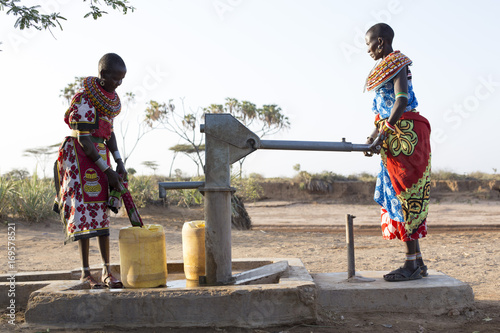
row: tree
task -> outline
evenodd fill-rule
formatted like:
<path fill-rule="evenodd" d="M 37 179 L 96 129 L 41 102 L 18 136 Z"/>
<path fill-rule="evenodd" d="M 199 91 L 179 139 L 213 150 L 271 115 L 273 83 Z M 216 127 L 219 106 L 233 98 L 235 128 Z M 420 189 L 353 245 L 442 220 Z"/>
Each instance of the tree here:
<path fill-rule="evenodd" d="M 34 28 L 38 30 L 49 29 L 58 26 L 62 31 L 62 26 L 59 20 L 67 20 L 60 13 L 40 14 L 41 5 L 27 7 L 23 5 L 19 5 L 20 0 L 0 0 L 0 10 L 4 10 L 7 9 L 7 15 L 11 14 L 18 17 L 15 23 L 14 27 L 22 30 L 26 28 Z M 123 12 L 123 14 L 127 14 L 129 10 L 133 12 L 135 8 L 129 5 L 129 0 L 103 0 L 104 5 Z M 88 2 L 90 9 L 90 11 L 84 15 L 84 19 L 90 16 L 95 20 L 99 18 L 108 13 L 102 9 L 99 0 L 91 0 Z"/>
<path fill-rule="evenodd" d="M 203 143 L 203 136 L 198 136 L 199 131 L 198 126 L 201 121 L 203 115 L 202 111 L 206 113 L 221 113 L 226 112 L 231 114 L 261 137 L 271 134 L 290 127 L 290 121 L 282 112 L 281 108 L 275 104 L 265 105 L 261 108 L 248 101 L 239 102 L 236 98 L 226 98 L 226 104 L 212 104 L 205 108 L 195 111 L 191 110 L 187 111 L 183 99 L 181 99 L 182 107 L 182 112 L 177 112 L 175 106 L 171 100 L 167 103 L 162 103 L 152 100 L 148 103 L 145 116 L 145 122 L 151 127 L 160 125 L 164 128 L 178 135 L 180 139 L 187 143 L 176 145 L 170 148 L 174 153 L 173 163 L 178 153 L 183 152 L 192 159 L 197 166 L 199 176 L 199 168 L 204 168 L 204 153 L 205 147 Z M 239 174 L 241 179 L 242 173 L 242 166 L 244 159 L 239 160 L 240 168 Z"/>
<path fill-rule="evenodd" d="M 224 105 L 218 104 L 212 104 L 208 107 L 203 109 L 206 113 L 229 113 L 250 129 L 261 138 L 267 135 L 275 134 L 281 130 L 286 129 L 290 127 L 290 120 L 282 112 L 281 108 L 275 104 L 263 105 L 262 108 L 257 108 L 256 105 L 248 101 L 243 101 L 239 102 L 236 98 L 226 98 L 226 102 Z M 242 178 L 242 168 L 245 158 L 239 159 L 239 177 Z"/>
<path fill-rule="evenodd" d="M 82 82 L 85 77 L 75 77 L 74 82 L 68 84 L 67 86 L 60 90 L 60 95 L 58 95 L 66 100 L 68 105 L 70 105 L 72 99 L 75 94 L 83 87 L 83 83 Z"/>
<path fill-rule="evenodd" d="M 198 135 L 198 126 L 201 116 L 201 112 L 194 112 L 191 110 L 187 112 L 183 99 L 181 99 L 182 109 L 182 113 L 177 112 L 175 106 L 170 99 L 168 103 L 161 103 L 151 100 L 148 104 L 146 111 L 145 120 L 150 127 L 161 125 L 161 127 L 179 136 L 181 140 L 187 142 L 187 146 L 181 144 L 168 148 L 174 151 L 174 160 L 178 152 L 183 152 L 193 160 L 197 166 L 197 171 L 198 177 L 200 168 L 204 169 L 204 150 L 203 137 Z"/>
<path fill-rule="evenodd" d="M 135 104 L 135 94 L 128 92 L 125 95 L 124 103 L 122 103 L 122 112 L 116 121 L 115 134 L 117 137 L 121 137 L 121 151 L 123 155 L 123 161 L 125 165 L 132 154 L 138 146 L 139 143 L 145 135 L 157 128 L 160 125 L 156 123 L 154 124 L 150 123 L 146 118 L 142 118 L 136 113 L 136 122 L 137 126 L 135 132 L 129 130 L 132 122 L 130 118 L 134 116 L 133 110 L 131 110 L 131 105 Z M 127 146 L 127 142 L 131 142 L 130 146 Z M 120 131 L 116 131 L 117 128 Z"/>
<path fill-rule="evenodd" d="M 3 175 L 7 180 L 21 180 L 29 178 L 30 174 L 29 174 L 28 170 L 24 169 L 13 169 L 7 173 Z"/>
<path fill-rule="evenodd" d="M 178 153 L 182 153 L 189 157 L 197 166 L 197 173 L 199 177 L 199 173 L 200 165 L 198 155 L 205 151 L 205 145 L 200 143 L 198 147 L 193 147 L 193 145 L 185 144 L 179 144 L 169 148 L 170 151 L 171 149 L 174 153 L 174 156 L 172 160 L 171 166 L 170 168 L 169 177 L 171 177 L 173 164 Z"/>
<path fill-rule="evenodd" d="M 153 170 L 154 175 L 159 166 L 157 162 L 155 161 L 145 161 L 141 164 Z"/>
<path fill-rule="evenodd" d="M 48 163 L 51 156 L 57 153 L 57 148 L 58 148 L 60 144 L 59 143 L 51 145 L 42 147 L 32 148 L 24 150 L 24 152 L 23 156 L 34 156 L 37 162 L 37 167 L 40 166 L 42 170 L 44 178 L 46 177 L 46 172 L 45 174 L 47 163 Z"/>
<path fill-rule="evenodd" d="M 203 109 L 205 113 L 229 113 L 241 122 L 247 127 L 250 128 L 258 135 L 262 138 L 266 135 L 274 134 L 282 130 L 290 127 L 290 120 L 281 112 L 281 108 L 275 104 L 263 105 L 262 108 L 257 108 L 256 105 L 248 101 L 239 101 L 233 98 L 226 98 L 226 102 L 224 105 L 220 104 L 211 104 L 210 106 Z"/>

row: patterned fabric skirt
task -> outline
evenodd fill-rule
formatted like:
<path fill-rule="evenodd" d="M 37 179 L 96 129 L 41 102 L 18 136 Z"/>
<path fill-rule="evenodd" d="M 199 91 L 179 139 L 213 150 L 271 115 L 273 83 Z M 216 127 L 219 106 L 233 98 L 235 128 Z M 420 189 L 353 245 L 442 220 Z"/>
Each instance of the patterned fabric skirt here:
<path fill-rule="evenodd" d="M 107 177 L 85 153 L 75 137 L 67 137 L 59 149 L 59 155 L 54 169 L 57 194 L 56 201 L 56 209 L 59 213 L 64 226 L 65 234 L 65 244 L 71 241 L 98 236 L 109 235 L 108 192 L 108 184 Z M 95 146 L 103 159 L 109 164 L 109 150 L 104 143 L 94 142 Z"/>
<path fill-rule="evenodd" d="M 431 152 L 430 145 L 430 123 L 417 112 L 411 112 L 405 112 L 395 125 L 396 133 L 390 135 L 385 141 L 381 153 L 382 160 L 380 173 L 377 178 L 377 183 L 374 197 L 375 201 L 381 205 L 381 222 L 383 237 L 387 239 L 397 238 L 403 241 L 411 241 L 427 236 L 427 218 L 430 193 Z M 381 124 L 380 116 L 376 116 L 376 124 Z"/>

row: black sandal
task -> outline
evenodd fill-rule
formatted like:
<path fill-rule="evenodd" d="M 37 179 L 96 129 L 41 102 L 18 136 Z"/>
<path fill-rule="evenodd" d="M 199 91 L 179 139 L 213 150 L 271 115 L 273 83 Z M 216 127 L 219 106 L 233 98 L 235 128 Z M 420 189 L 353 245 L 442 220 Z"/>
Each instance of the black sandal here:
<path fill-rule="evenodd" d="M 394 282 L 407 281 L 421 279 L 422 275 L 421 276 L 422 271 L 420 267 L 417 267 L 413 272 L 407 268 L 401 267 L 383 276 L 384 280 L 390 282 Z"/>
<path fill-rule="evenodd" d="M 421 273 L 420 273 L 422 277 L 427 277 L 429 275 L 428 272 L 428 267 L 425 265 L 421 265 L 423 266 L 419 266 L 421 270 Z"/>

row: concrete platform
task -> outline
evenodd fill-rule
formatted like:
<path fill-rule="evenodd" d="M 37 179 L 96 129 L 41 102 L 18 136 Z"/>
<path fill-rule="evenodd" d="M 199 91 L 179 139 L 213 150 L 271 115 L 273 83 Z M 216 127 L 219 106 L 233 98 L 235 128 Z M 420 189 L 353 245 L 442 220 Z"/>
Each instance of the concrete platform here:
<path fill-rule="evenodd" d="M 53 281 L 45 287 L 32 293 L 30 297 L 25 315 L 26 322 L 32 327 L 57 328 L 71 329 L 76 328 L 89 328 L 118 327 L 122 328 L 155 327 L 242 327 L 253 328 L 295 323 L 312 322 L 316 320 L 315 302 L 316 298 L 316 288 L 309 273 L 299 259 L 252 259 L 232 266 L 238 267 L 249 261 L 248 266 L 255 266 L 256 262 L 266 263 L 287 260 L 290 267 L 277 283 L 238 286 L 192 287 L 169 287 L 159 288 L 137 289 L 120 289 L 84 290 L 78 280 Z"/>
<path fill-rule="evenodd" d="M 182 261 L 168 262 L 169 279 L 166 287 L 143 289 L 110 289 L 96 290 L 84 289 L 78 279 L 78 271 L 39 272 L 23 273 L 16 284 L 16 299 L 19 291 L 25 299 L 30 292 L 25 318 L 30 328 L 86 329 L 111 327 L 127 329 L 142 327 L 227 327 L 260 328 L 284 324 L 314 323 L 322 319 L 331 318 L 332 314 L 407 312 L 439 315 L 447 313 L 451 310 L 463 310 L 473 306 L 474 298 L 471 286 L 437 271 L 429 271 L 429 277 L 414 281 L 393 283 L 384 281 L 382 277 L 386 272 L 362 271 L 355 275 L 376 280 L 358 283 L 347 282 L 347 273 L 322 273 L 310 275 L 299 259 L 258 258 L 233 260 L 233 274 L 284 260 L 288 262 L 288 269 L 279 279 L 257 284 L 207 287 L 184 280 Z M 112 268 L 119 273 L 119 265 Z M 95 273 L 99 274 L 100 270 L 96 268 Z M 43 281 L 37 279 L 52 279 Z"/>
<path fill-rule="evenodd" d="M 385 282 L 382 276 L 388 272 L 370 271 L 356 272 L 356 276 L 375 279 L 374 282 L 353 283 L 347 281 L 347 273 L 323 273 L 311 275 L 317 287 L 317 310 L 319 316 L 326 315 L 331 312 L 340 313 L 365 312 L 380 312 L 423 313 L 439 315 L 447 313 L 453 309 L 463 309 L 471 307 L 474 301 L 473 289 L 467 284 L 437 271 L 429 270 L 429 276 L 418 280 L 401 282 Z"/>

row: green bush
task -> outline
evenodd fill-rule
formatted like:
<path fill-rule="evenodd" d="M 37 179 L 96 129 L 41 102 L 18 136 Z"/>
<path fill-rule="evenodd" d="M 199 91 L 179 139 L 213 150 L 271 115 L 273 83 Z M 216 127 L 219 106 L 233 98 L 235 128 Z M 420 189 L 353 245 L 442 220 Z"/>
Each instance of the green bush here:
<path fill-rule="evenodd" d="M 6 178 L 7 177 L 0 177 L 0 221 L 4 220 L 7 216 L 7 215 L 13 211 L 12 201 L 14 197 L 12 197 L 14 186 L 14 181 Z"/>
<path fill-rule="evenodd" d="M 159 191 L 158 182 L 163 181 L 198 181 L 202 178 L 184 179 L 165 179 L 165 177 L 157 176 L 133 176 L 129 175 L 129 189 L 136 205 L 138 208 L 142 208 L 148 205 L 155 205 L 162 204 L 189 207 L 203 204 L 203 195 L 197 190 L 188 189 L 182 190 L 166 190 L 166 199 L 159 199 Z"/>
<path fill-rule="evenodd" d="M 490 174 L 483 172 L 477 171 L 469 173 L 459 174 L 454 172 L 447 169 L 438 169 L 432 171 L 431 175 L 431 179 L 434 180 L 488 180 L 486 181 L 493 180 L 500 180 L 500 174 Z"/>
<path fill-rule="evenodd" d="M 306 171 L 300 170 L 292 180 L 299 184 L 299 188 L 302 190 L 306 190 L 314 192 L 331 192 L 332 190 L 333 183 L 340 181 L 375 181 L 376 177 L 373 175 L 366 172 L 346 176 L 329 171 L 324 171 L 320 173 L 311 174 Z"/>
<path fill-rule="evenodd" d="M 246 178 L 236 178 L 232 180 L 232 186 L 236 188 L 236 195 L 241 198 L 245 201 L 256 201 L 260 199 L 264 194 L 263 188 L 258 182 L 263 180 L 263 178 L 250 176 L 252 177 Z"/>
<path fill-rule="evenodd" d="M 128 187 L 137 208 L 142 208 L 149 204 L 152 204 L 159 201 L 158 189 L 158 185 L 153 176 L 133 176 L 129 175 Z"/>
<path fill-rule="evenodd" d="M 11 203 L 17 215 L 21 218 L 31 222 L 38 222 L 51 216 L 53 213 L 52 209 L 55 195 L 53 180 L 49 179 L 40 179 L 35 172 L 32 177 L 25 179 L 15 181 L 13 190 L 14 194 L 12 198 Z"/>
<path fill-rule="evenodd" d="M 203 202 L 203 196 L 198 190 L 192 189 L 183 189 L 179 190 L 167 191 L 167 199 L 169 203 L 175 204 L 179 206 L 183 206 L 188 208 L 192 206 L 201 205 Z"/>
<path fill-rule="evenodd" d="M 184 189 L 180 190 L 173 190 L 167 191 L 167 195 L 166 200 L 167 204 L 172 204 L 189 208 L 189 207 L 202 205 L 204 201 L 204 197 L 198 190 L 194 189 Z M 204 181 L 204 176 L 196 176 L 198 177 L 187 178 L 183 178 L 177 177 L 176 179 L 172 179 L 172 181 Z"/>
<path fill-rule="evenodd" d="M 361 172 L 363 173 L 360 173 L 355 176 L 356 178 L 356 180 L 365 182 L 376 181 L 376 175 L 365 172 Z"/>

